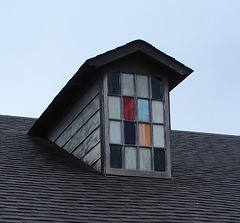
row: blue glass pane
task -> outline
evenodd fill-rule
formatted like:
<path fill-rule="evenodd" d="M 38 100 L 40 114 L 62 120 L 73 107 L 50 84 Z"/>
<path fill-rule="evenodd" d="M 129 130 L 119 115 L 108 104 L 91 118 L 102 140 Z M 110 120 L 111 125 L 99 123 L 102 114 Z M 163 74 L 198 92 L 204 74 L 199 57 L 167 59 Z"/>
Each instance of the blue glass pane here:
<path fill-rule="evenodd" d="M 152 92 L 152 98 L 162 99 L 163 97 L 163 91 L 162 82 L 161 80 L 154 77 L 151 78 Z"/>
<path fill-rule="evenodd" d="M 147 122 L 150 121 L 149 108 L 149 101 L 147 100 L 142 99 L 138 99 L 138 120 L 141 121 Z"/>
<path fill-rule="evenodd" d="M 157 171 L 165 171 L 165 151 L 162 149 L 154 148 L 154 170 Z"/>
<path fill-rule="evenodd" d="M 108 74 L 108 93 L 111 94 L 119 94 L 119 73 L 113 72 L 109 73 Z"/>
<path fill-rule="evenodd" d="M 110 167 L 113 168 L 122 168 L 122 162 L 121 147 L 118 145 L 110 145 Z"/>
<path fill-rule="evenodd" d="M 132 122 L 124 122 L 124 132 L 125 140 L 125 144 L 128 144 L 135 145 L 136 140 L 135 131 L 135 124 Z"/>

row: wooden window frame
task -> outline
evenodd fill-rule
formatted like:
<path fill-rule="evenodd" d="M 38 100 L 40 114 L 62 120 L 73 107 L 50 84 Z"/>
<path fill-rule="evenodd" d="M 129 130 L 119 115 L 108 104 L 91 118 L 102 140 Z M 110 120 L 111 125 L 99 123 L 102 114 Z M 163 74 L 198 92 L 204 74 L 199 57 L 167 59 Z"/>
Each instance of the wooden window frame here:
<path fill-rule="evenodd" d="M 103 145 L 102 152 L 104 159 L 103 164 L 105 167 L 101 169 L 104 174 L 122 175 L 133 176 L 152 177 L 167 178 L 171 178 L 171 168 L 170 145 L 170 122 L 169 101 L 168 80 L 164 75 L 154 74 L 131 73 L 118 71 L 119 75 L 119 84 L 120 94 L 116 95 L 108 94 L 108 73 L 117 71 L 107 71 L 103 76 L 103 83 L 102 94 L 103 98 L 102 103 L 102 119 L 104 123 L 102 138 Z M 151 171 L 143 171 L 139 169 L 139 147 L 144 148 L 144 146 L 139 146 L 138 142 L 136 145 L 131 145 L 125 144 L 124 137 L 124 130 L 123 126 L 125 121 L 123 117 L 123 109 L 121 109 L 120 114 L 120 119 L 117 121 L 120 121 L 122 126 L 121 131 L 122 137 L 121 135 L 122 144 L 115 144 L 121 146 L 122 156 L 122 169 L 114 168 L 110 168 L 110 150 L 109 127 L 109 121 L 113 120 L 108 118 L 108 96 L 115 96 L 120 97 L 120 108 L 123 108 L 123 99 L 121 83 L 121 73 L 126 73 L 134 75 L 134 84 L 135 92 L 134 96 L 135 102 L 135 113 L 137 116 L 137 99 L 145 99 L 149 100 L 150 118 L 150 122 L 139 122 L 142 123 L 150 123 L 151 146 L 145 148 L 151 149 Z M 161 147 L 154 147 L 153 142 L 153 124 L 164 125 L 165 147 L 160 149 L 165 149 L 165 172 L 158 171 L 154 171 L 154 148 L 159 148 Z M 137 170 L 125 169 L 125 147 L 135 147 L 137 150 Z M 148 98 L 138 97 L 137 94 L 137 83 L 136 76 L 141 75 L 148 76 L 149 95 Z M 163 101 L 163 108 L 164 122 L 163 124 L 155 123 L 152 120 L 152 100 L 157 101 Z M 151 97 L 151 76 L 157 77 L 161 78 L 163 87 L 163 99 L 156 99 Z M 136 116 L 133 122 L 136 123 L 136 141 L 138 141 L 138 120 Z"/>

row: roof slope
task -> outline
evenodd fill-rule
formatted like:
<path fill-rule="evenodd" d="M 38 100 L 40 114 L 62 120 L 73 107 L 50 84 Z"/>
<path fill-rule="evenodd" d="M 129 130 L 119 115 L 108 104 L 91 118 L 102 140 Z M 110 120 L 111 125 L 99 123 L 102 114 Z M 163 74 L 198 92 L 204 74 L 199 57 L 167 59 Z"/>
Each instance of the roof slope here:
<path fill-rule="evenodd" d="M 236 136 L 219 135 L 177 131 L 172 131 L 172 148 L 173 180 L 118 176 L 103 176 L 95 172 L 76 158 L 54 144 L 44 139 L 26 135 L 30 126 L 34 123 L 34 119 L 5 116 L 0 116 L 0 222 L 115 222 L 225 222 L 239 222 L 240 210 L 240 137 Z"/>
<path fill-rule="evenodd" d="M 93 58 L 88 59 L 79 69 L 73 77 L 69 81 L 59 93 L 29 131 L 29 134 L 32 135 L 45 137 L 48 131 L 51 127 L 66 111 L 76 100 L 86 88 L 92 81 L 96 75 L 100 75 L 98 71 L 106 65 L 130 55 L 138 54 L 143 55 L 148 58 L 165 68 L 168 69 L 169 86 L 170 90 L 174 88 L 193 72 L 193 70 L 171 57 L 162 52 L 154 47 L 150 44 L 142 40 L 136 40 L 131 42 L 112 50 L 108 51 Z"/>

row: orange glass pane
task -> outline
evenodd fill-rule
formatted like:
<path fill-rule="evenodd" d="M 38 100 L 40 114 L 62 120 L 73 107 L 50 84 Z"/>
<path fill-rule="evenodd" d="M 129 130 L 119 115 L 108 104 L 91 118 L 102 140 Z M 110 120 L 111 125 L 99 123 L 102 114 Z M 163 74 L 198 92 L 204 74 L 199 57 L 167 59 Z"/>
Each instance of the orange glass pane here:
<path fill-rule="evenodd" d="M 139 145 L 142 146 L 150 146 L 150 124 L 139 123 L 138 129 L 139 133 Z"/>

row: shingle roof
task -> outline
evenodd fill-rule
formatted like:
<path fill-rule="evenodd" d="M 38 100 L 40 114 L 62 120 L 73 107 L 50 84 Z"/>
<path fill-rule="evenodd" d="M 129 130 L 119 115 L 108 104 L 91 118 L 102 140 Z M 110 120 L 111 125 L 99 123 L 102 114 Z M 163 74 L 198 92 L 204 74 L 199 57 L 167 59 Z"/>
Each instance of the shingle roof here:
<path fill-rule="evenodd" d="M 45 139 L 30 136 L 26 134 L 36 119 L 5 116 L 0 116 L 0 222 L 109 222 L 192 222 L 239 222 L 240 210 L 240 137 L 234 136 L 176 131 L 172 131 L 172 158 L 173 180 L 118 176 L 103 176 L 91 169 L 85 164 L 73 156 L 49 141 Z"/>

